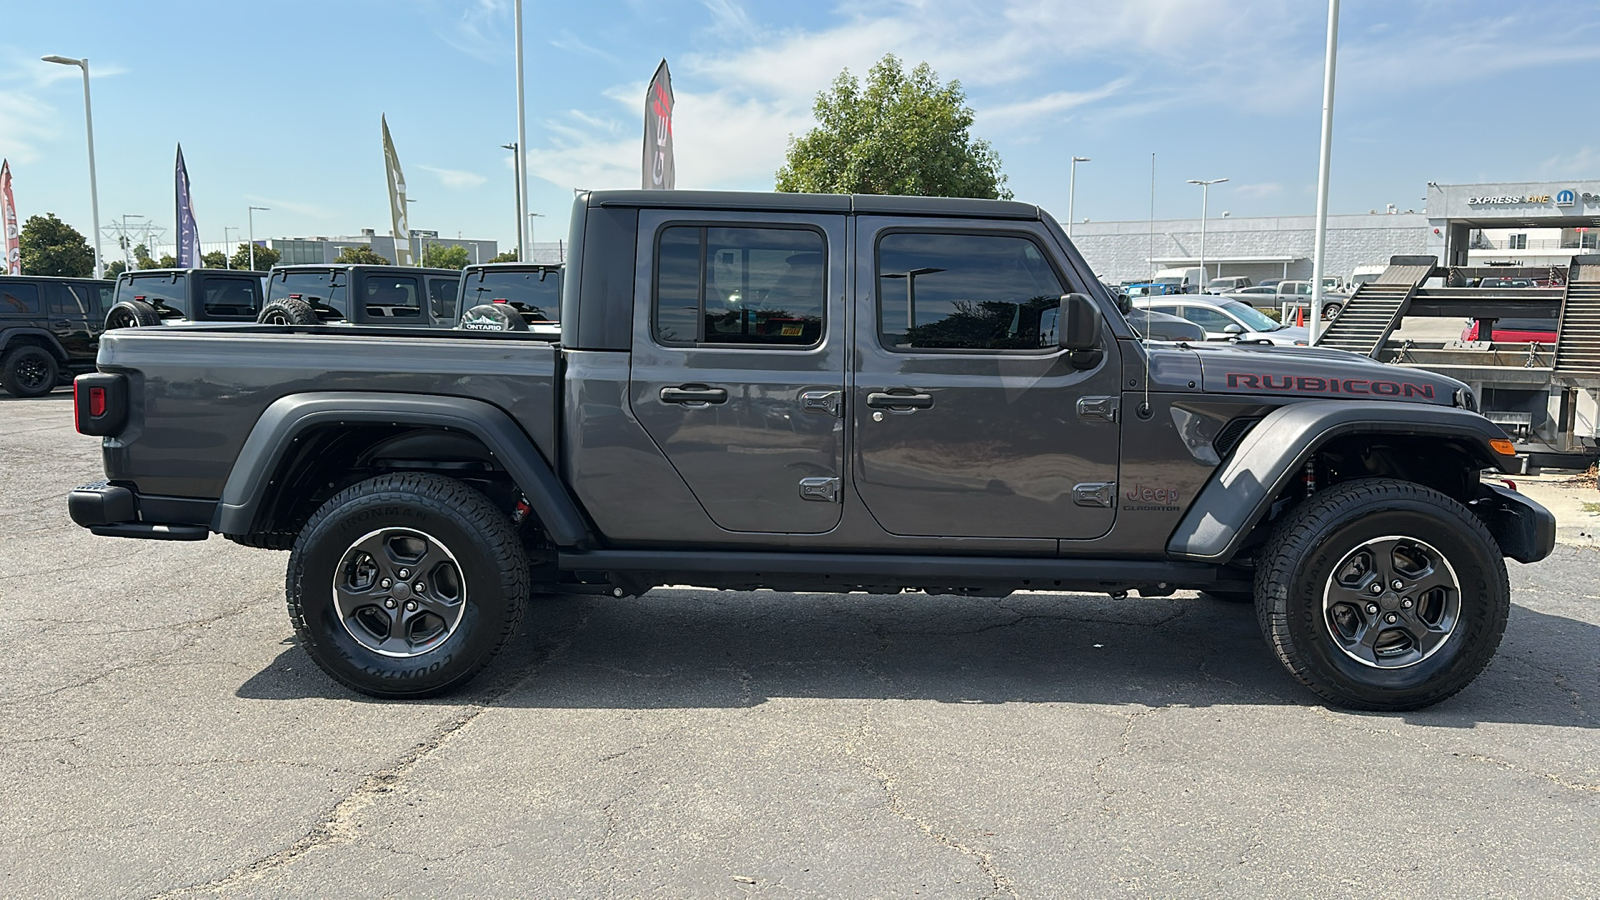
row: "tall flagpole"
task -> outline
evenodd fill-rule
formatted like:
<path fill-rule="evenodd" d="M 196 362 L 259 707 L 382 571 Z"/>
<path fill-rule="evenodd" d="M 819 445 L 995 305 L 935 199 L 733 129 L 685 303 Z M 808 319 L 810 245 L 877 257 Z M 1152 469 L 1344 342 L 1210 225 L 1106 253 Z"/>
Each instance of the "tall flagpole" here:
<path fill-rule="evenodd" d="M 517 150 L 516 165 L 520 206 L 521 211 L 528 209 L 526 157 L 527 147 L 525 113 L 523 24 L 523 0 L 514 0 L 514 13 L 517 120 Z M 524 218 L 519 214 L 517 237 L 520 262 L 529 263 L 533 249 L 527 239 L 527 224 Z"/>

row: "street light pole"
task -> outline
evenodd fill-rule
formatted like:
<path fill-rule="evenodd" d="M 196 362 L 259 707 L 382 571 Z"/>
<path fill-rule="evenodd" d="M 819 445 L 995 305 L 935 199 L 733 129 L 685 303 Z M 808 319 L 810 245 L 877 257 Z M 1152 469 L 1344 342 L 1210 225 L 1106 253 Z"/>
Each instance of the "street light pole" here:
<path fill-rule="evenodd" d="M 1322 282 L 1324 273 L 1330 162 L 1331 157 L 1332 119 L 1334 97 L 1339 0 L 1329 0 L 1327 41 L 1325 55 L 1325 81 L 1322 114 L 1318 190 L 1313 263 L 1313 279 L 1311 299 L 1309 342 L 1314 345 L 1320 335 L 1323 300 Z"/>
<path fill-rule="evenodd" d="M 231 268 L 230 256 L 227 250 L 227 246 L 230 242 L 228 231 L 240 230 L 233 226 L 224 226 L 224 246 L 223 250 L 224 268 Z"/>
<path fill-rule="evenodd" d="M 545 217 L 544 214 L 533 212 L 528 212 L 526 216 L 528 224 L 529 238 L 529 258 L 527 261 L 531 262 L 531 256 L 535 251 L 534 247 L 536 236 L 536 224 L 533 220 L 536 218 Z"/>
<path fill-rule="evenodd" d="M 1209 185 L 1227 182 L 1227 178 L 1207 180 L 1188 180 L 1188 183 L 1202 186 L 1202 216 L 1200 236 L 1199 266 L 1201 283 L 1198 287 L 1197 293 L 1204 293 L 1209 278 L 1206 272 L 1206 258 L 1205 251 L 1208 197 Z"/>
<path fill-rule="evenodd" d="M 528 255 L 523 238 L 522 224 L 524 220 L 519 146 L 517 141 L 500 146 L 513 152 L 514 159 L 515 203 L 516 208 L 517 242 L 518 262 L 528 262 Z"/>
<path fill-rule="evenodd" d="M 104 273 L 98 207 L 98 199 L 90 95 L 90 86 L 88 62 L 87 58 L 77 59 L 54 55 L 42 57 L 43 61 L 60 64 L 79 66 L 82 71 L 84 87 L 87 143 L 91 194 L 92 217 L 95 239 L 95 278 L 102 278 Z"/>
<path fill-rule="evenodd" d="M 527 187 L 527 176 L 525 160 L 527 142 L 526 138 L 524 73 L 523 18 L 523 0 L 514 0 L 514 13 L 517 121 L 517 138 L 516 165 L 518 176 L 519 215 L 518 224 L 518 235 L 519 247 L 524 247 L 527 223 L 520 213 L 528 208 Z M 527 262 L 525 256 L 521 261 Z M 531 252 L 531 246 L 526 248 Z"/>
<path fill-rule="evenodd" d="M 1091 161 L 1090 158 L 1071 156 L 1069 183 L 1069 212 L 1066 232 L 1068 237 L 1072 237 L 1073 224 L 1075 217 L 1075 172 L 1077 163 Z"/>
<path fill-rule="evenodd" d="M 249 220 L 249 263 L 251 271 L 255 271 L 254 236 L 253 238 L 253 211 L 270 211 L 270 208 L 263 207 L 249 206 L 247 213 Z"/>

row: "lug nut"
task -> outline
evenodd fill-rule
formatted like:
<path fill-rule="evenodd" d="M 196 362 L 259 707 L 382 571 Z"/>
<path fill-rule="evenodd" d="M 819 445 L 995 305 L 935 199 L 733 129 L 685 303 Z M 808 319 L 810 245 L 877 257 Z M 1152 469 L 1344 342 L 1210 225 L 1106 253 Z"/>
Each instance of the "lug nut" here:
<path fill-rule="evenodd" d="M 408 601 L 405 605 L 405 610 L 412 612 L 416 611 L 419 605 L 414 601 Z"/>
<path fill-rule="evenodd" d="M 385 600 L 385 607 L 389 609 L 395 609 L 397 604 L 395 600 L 391 598 Z"/>
<path fill-rule="evenodd" d="M 1395 624 L 1398 619 L 1398 615 L 1391 613 L 1385 616 L 1385 621 L 1390 624 Z"/>
<path fill-rule="evenodd" d="M 1371 587 L 1371 593 L 1376 594 L 1381 594 L 1383 590 L 1382 584 L 1376 581 Z"/>
<path fill-rule="evenodd" d="M 1378 613 L 1379 607 L 1375 604 L 1369 604 L 1366 608 L 1367 613 L 1374 615 Z"/>
<path fill-rule="evenodd" d="M 1409 609 L 1414 605 L 1414 601 L 1409 598 L 1404 598 L 1401 603 L 1402 608 Z"/>
<path fill-rule="evenodd" d="M 410 573 L 408 569 L 403 568 L 399 570 L 398 575 L 400 579 L 405 579 L 409 577 Z"/>
<path fill-rule="evenodd" d="M 390 579 L 385 578 L 381 580 L 380 585 L 381 588 L 386 589 L 390 588 L 392 583 Z"/>
<path fill-rule="evenodd" d="M 1399 580 L 1393 580 L 1392 585 L 1393 589 L 1398 591 L 1402 589 L 1403 583 Z"/>
<path fill-rule="evenodd" d="M 419 581 L 414 584 L 413 588 L 414 592 L 419 593 L 423 592 L 425 589 L 425 583 L 420 581 Z"/>

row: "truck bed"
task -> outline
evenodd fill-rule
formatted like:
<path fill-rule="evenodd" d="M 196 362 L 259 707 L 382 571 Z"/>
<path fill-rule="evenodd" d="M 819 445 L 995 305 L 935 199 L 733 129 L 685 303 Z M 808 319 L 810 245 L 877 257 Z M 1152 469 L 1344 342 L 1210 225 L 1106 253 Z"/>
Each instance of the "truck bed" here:
<path fill-rule="evenodd" d="M 125 329 L 106 333 L 100 344 L 99 369 L 128 375 L 133 388 L 129 427 L 120 438 L 106 439 L 107 479 L 136 481 L 145 494 L 185 498 L 217 499 L 241 448 L 265 408 L 286 395 L 314 391 L 360 390 L 462 397 L 490 403 L 509 413 L 549 461 L 556 458 L 556 346 L 529 334 L 410 329 L 352 329 L 347 327 L 197 326 L 178 328 Z"/>

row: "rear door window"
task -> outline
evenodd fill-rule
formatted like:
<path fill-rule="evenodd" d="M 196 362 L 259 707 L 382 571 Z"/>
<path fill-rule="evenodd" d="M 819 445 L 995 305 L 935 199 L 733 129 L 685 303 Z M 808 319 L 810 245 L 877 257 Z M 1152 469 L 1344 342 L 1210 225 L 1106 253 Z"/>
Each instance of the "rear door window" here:
<path fill-rule="evenodd" d="M 657 340 L 669 345 L 725 344 L 811 346 L 821 342 L 826 275 L 825 242 L 821 232 L 795 228 L 671 226 L 662 230 L 658 246 L 655 324 Z"/>
<path fill-rule="evenodd" d="M 208 319 L 226 321 L 253 321 L 260 310 L 260 288 L 258 279 L 245 277 L 206 276 L 202 284 L 202 296 L 204 316 Z"/>
<path fill-rule="evenodd" d="M 346 287 L 339 273 L 327 270 L 314 271 L 281 271 L 271 276 L 267 300 L 294 299 L 307 303 L 327 318 L 344 318 L 345 293 Z"/>
<path fill-rule="evenodd" d="M 0 282 L 0 316 L 14 316 L 37 315 L 41 313 L 40 293 L 37 284 L 24 282 Z"/>
<path fill-rule="evenodd" d="M 453 320 L 455 315 L 454 306 L 460 280 L 441 277 L 429 277 L 428 282 L 430 309 L 435 320 L 442 322 Z"/>
<path fill-rule="evenodd" d="M 421 290 L 418 277 L 401 275 L 369 275 L 365 280 L 365 311 L 368 318 L 385 320 L 394 319 L 414 320 L 422 315 Z"/>

